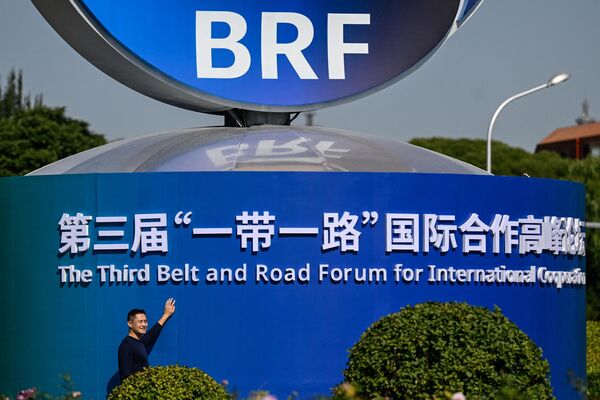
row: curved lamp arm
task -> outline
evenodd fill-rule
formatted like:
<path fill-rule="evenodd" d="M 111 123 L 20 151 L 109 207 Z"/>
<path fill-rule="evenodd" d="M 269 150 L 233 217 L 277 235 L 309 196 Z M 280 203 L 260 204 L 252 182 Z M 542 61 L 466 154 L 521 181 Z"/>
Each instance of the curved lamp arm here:
<path fill-rule="evenodd" d="M 491 146 L 492 144 L 492 133 L 495 122 L 499 114 L 510 102 L 533 93 L 558 84 L 570 79 L 570 75 L 566 73 L 562 73 L 554 76 L 547 82 L 543 84 L 522 92 L 516 94 L 508 98 L 499 106 L 493 115 L 488 128 L 487 139 L 487 147 L 486 151 L 487 155 L 487 172 L 491 174 L 492 166 Z"/>

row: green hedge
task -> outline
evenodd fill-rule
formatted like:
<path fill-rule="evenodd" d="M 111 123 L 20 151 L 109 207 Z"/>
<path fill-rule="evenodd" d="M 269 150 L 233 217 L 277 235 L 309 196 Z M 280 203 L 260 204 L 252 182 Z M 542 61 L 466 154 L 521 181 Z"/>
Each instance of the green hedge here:
<path fill-rule="evenodd" d="M 229 396 L 222 387 L 211 377 L 198 369 L 179 366 L 169 366 L 165 367 L 151 367 L 134 374 L 127 378 L 110 393 L 108 400 L 132 400 L 143 399 L 152 400 L 156 399 L 167 400 L 230 400 Z"/>
<path fill-rule="evenodd" d="M 586 326 L 587 346 L 587 381 L 588 395 L 595 399 L 600 398 L 600 322 L 596 321 L 588 321 Z"/>
<path fill-rule="evenodd" d="M 366 398 L 419 399 L 445 398 L 447 393 L 462 392 L 471 400 L 482 398 L 503 398 L 508 385 L 517 398 L 536 399 L 554 399 L 549 381 L 549 366 L 540 349 L 513 323 L 504 316 L 499 308 L 491 311 L 486 308 L 460 303 L 435 303 L 431 302 L 403 308 L 400 312 L 384 317 L 369 328 L 352 348 L 344 375 L 346 380 L 357 388 L 359 397 Z"/>

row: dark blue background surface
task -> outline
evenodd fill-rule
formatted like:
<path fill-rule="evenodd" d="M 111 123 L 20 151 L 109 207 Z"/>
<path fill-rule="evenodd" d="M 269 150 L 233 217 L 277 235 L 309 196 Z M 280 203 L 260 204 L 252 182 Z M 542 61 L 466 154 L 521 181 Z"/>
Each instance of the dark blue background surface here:
<path fill-rule="evenodd" d="M 125 315 L 132 307 L 145 307 L 152 322 L 159 318 L 165 298 L 177 298 L 177 313 L 167 325 L 150 359 L 152 365 L 177 363 L 201 368 L 218 380 L 226 379 L 243 392 L 259 389 L 269 390 L 282 398 L 297 390 L 304 397 L 325 393 L 341 381 L 348 351 L 364 330 L 376 320 L 407 305 L 428 301 L 459 301 L 489 307 L 496 305 L 540 346 L 551 365 L 553 386 L 558 399 L 576 399 L 576 394 L 568 382 L 567 371 L 572 370 L 578 377 L 585 374 L 585 288 L 509 285 L 393 284 L 368 285 L 317 283 L 314 271 L 310 285 L 254 285 L 252 269 L 258 263 L 282 267 L 327 264 L 346 267 L 391 267 L 397 263 L 420 269 L 434 263 L 440 267 L 493 268 L 500 265 L 522 269 L 534 265 L 565 271 L 586 265 L 582 257 L 543 255 L 492 255 L 490 234 L 487 255 L 463 255 L 460 249 L 441 256 L 434 249 L 428 255 L 385 251 L 385 213 L 453 214 L 460 226 L 471 213 L 477 213 L 488 225 L 496 213 L 511 215 L 512 220 L 528 215 L 584 218 L 584 191 L 581 185 L 549 180 L 476 176 L 378 173 L 181 173 L 81 175 L 0 179 L 0 222 L 5 229 L 0 251 L 0 297 L 7 323 L 0 326 L 0 392 L 8 392 L 34 385 L 53 390 L 57 374 L 69 372 L 87 397 L 102 398 L 106 383 L 117 367 L 116 349 L 126 330 Z M 169 253 L 165 255 L 100 254 L 89 251 L 84 255 L 57 257 L 61 237 L 56 227 L 63 212 L 102 216 L 126 215 L 129 219 L 124 240 L 131 243 L 133 213 L 168 213 Z M 145 263 L 178 266 L 188 262 L 205 271 L 209 267 L 237 267 L 247 262 L 249 282 L 244 285 L 224 284 L 119 286 L 59 287 L 57 266 L 72 263 L 81 269 L 107 263 L 141 266 Z M 319 236 L 295 237 L 274 236 L 270 249 L 256 253 L 241 250 L 239 237 L 192 237 L 192 227 L 235 227 L 235 217 L 245 211 L 267 211 L 276 216 L 275 227 L 319 227 Z M 323 212 L 346 212 L 360 216 L 363 211 L 378 211 L 380 220 L 373 226 L 359 224 L 360 252 L 321 251 Z M 178 211 L 193 211 L 191 227 L 174 227 L 173 218 Z"/>

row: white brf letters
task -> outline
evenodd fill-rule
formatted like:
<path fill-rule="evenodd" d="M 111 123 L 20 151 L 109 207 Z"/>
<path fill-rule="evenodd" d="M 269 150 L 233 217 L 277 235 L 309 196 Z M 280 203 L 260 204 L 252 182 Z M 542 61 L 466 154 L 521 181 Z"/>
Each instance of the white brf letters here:
<path fill-rule="evenodd" d="M 247 48 L 239 42 L 245 35 L 247 30 L 247 25 L 245 19 L 237 13 L 221 11 L 196 11 L 196 40 L 197 78 L 218 78 L 229 79 L 241 77 L 249 70 L 251 62 L 251 57 Z M 234 61 L 232 65 L 227 67 L 214 67 L 212 61 L 212 49 L 225 49 L 231 51 L 234 56 Z M 230 28 L 230 34 L 225 38 L 220 38 L 216 39 L 212 37 L 212 24 L 216 22 L 226 23 Z"/>
<path fill-rule="evenodd" d="M 196 44 L 197 78 L 209 78 L 232 79 L 241 77 L 247 73 L 251 65 L 251 55 L 247 47 L 240 42 L 247 34 L 247 23 L 243 16 L 233 12 L 221 11 L 196 11 Z M 319 79 L 303 53 L 312 43 L 314 38 L 314 26 L 309 18 L 299 13 L 281 12 L 263 12 L 261 22 L 261 63 L 263 79 L 278 79 L 278 56 L 283 54 L 301 79 Z M 344 39 L 344 30 L 347 25 L 370 25 L 370 14 L 328 14 L 327 38 L 329 79 L 342 80 L 346 78 L 345 67 L 345 55 L 350 54 L 369 54 L 369 43 L 346 43 Z M 212 59 L 214 49 L 228 50 L 234 55 L 233 65 L 225 67 L 214 67 Z M 294 41 L 287 43 L 278 42 L 277 33 L 279 24 L 291 24 L 297 29 L 298 35 Z M 231 30 L 226 38 L 212 38 L 212 25 L 217 22 L 227 24 Z"/>
<path fill-rule="evenodd" d="M 369 47 L 368 43 L 344 43 L 344 25 L 370 25 L 370 14 L 328 14 L 328 52 L 329 74 L 329 79 L 345 79 L 345 54 L 369 54 Z"/>
<path fill-rule="evenodd" d="M 262 75 L 263 79 L 278 79 L 278 71 L 277 54 L 284 54 L 287 58 L 301 79 L 319 79 L 302 53 L 313 41 L 314 33 L 314 28 L 311 22 L 306 16 L 296 13 L 284 13 L 266 12 L 262 14 L 262 44 L 261 48 L 262 64 Z M 297 39 L 290 43 L 277 43 L 277 34 L 278 24 L 291 24 L 296 27 L 298 34 Z"/>

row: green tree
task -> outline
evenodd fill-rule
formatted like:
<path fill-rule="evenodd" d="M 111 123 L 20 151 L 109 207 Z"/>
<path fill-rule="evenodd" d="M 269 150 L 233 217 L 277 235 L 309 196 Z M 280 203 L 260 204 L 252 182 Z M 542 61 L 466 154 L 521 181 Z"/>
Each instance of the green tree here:
<path fill-rule="evenodd" d="M 600 399 L 600 322 L 596 321 L 587 321 L 586 334 L 587 347 L 586 351 L 587 389 L 587 398 L 591 400 L 596 400 Z"/>
<path fill-rule="evenodd" d="M 583 160 L 574 161 L 570 164 L 568 179 L 583 183 L 586 187 L 586 221 L 600 221 L 600 158 L 596 157 L 588 157 Z M 600 272 L 597 267 L 600 267 L 600 231 L 597 229 L 586 229 L 586 266 L 587 284 L 586 288 L 587 300 L 587 320 L 600 320 Z"/>
<path fill-rule="evenodd" d="M 65 116 L 65 107 L 46 107 L 40 94 L 32 100 L 30 95 L 25 95 L 23 91 L 23 81 L 22 74 L 12 71 L 8 76 L 5 88 L 0 86 L 0 176 L 23 175 L 53 162 L 71 155 L 107 143 L 102 135 L 91 133 L 88 123 Z"/>
<path fill-rule="evenodd" d="M 512 176 L 521 176 L 525 174 L 532 177 L 538 177 L 560 179 L 566 179 L 569 175 L 569 167 L 572 161 L 561 157 L 558 153 L 546 151 L 534 154 L 528 152 L 522 149 L 513 147 L 501 142 L 493 141 L 492 146 L 493 171 L 495 175 Z M 432 138 L 415 138 L 409 143 L 422 147 L 459 159 L 483 169 L 486 169 L 486 141 L 478 139 L 457 139 L 434 137 Z"/>
<path fill-rule="evenodd" d="M 492 148 L 493 172 L 497 175 L 522 176 L 524 174 L 533 177 L 570 180 L 582 183 L 586 186 L 586 221 L 600 221 L 600 158 L 591 156 L 582 160 L 575 160 L 563 158 L 557 153 L 545 151 L 533 154 L 522 149 L 509 146 L 501 142 L 494 141 Z M 484 169 L 485 165 L 486 144 L 485 140 L 469 139 L 456 139 L 434 137 L 413 139 L 411 143 L 464 161 Z M 587 320 L 600 320 L 600 262 L 600 231 L 588 229 L 586 233 L 587 301 Z"/>

